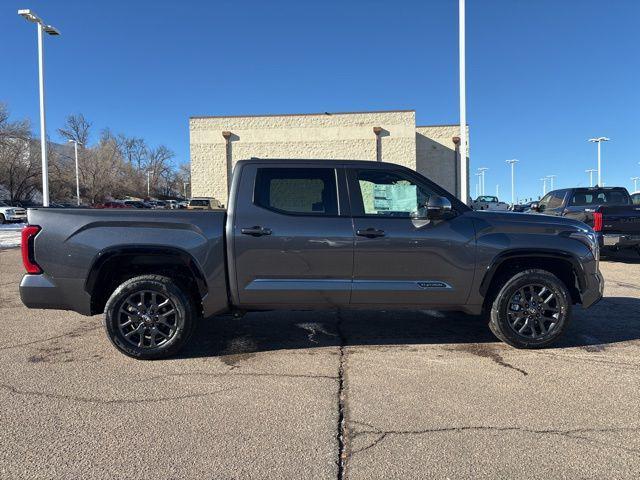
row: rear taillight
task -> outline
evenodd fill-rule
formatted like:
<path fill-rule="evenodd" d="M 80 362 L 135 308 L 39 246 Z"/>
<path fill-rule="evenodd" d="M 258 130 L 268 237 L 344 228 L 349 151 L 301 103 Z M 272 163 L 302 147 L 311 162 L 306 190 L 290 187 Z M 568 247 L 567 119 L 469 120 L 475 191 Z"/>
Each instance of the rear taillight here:
<path fill-rule="evenodd" d="M 603 218 L 602 213 L 596 212 L 594 213 L 593 214 L 593 230 L 597 232 L 598 232 L 602 231 L 603 225 Z"/>
<path fill-rule="evenodd" d="M 23 264 L 28 274 L 39 274 L 43 272 L 39 265 L 35 262 L 34 255 L 34 238 L 41 229 L 41 227 L 34 225 L 26 225 L 22 231 L 22 238 L 21 247 Z"/>

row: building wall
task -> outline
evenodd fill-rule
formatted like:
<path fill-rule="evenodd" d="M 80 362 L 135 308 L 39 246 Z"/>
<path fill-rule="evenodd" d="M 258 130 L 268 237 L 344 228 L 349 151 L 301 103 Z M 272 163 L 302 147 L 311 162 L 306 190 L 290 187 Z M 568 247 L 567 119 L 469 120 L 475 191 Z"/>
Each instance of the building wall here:
<path fill-rule="evenodd" d="M 190 119 L 190 134 L 192 182 L 192 196 L 212 196 L 227 205 L 227 178 L 225 141 L 222 131 L 231 132 L 231 154 L 233 162 L 253 157 L 268 158 L 355 159 L 376 161 L 376 138 L 372 127 L 381 127 L 382 160 L 400 164 L 416 170 L 416 135 L 414 111 L 318 114 L 267 116 L 222 117 L 194 117 Z"/>
<path fill-rule="evenodd" d="M 420 173 L 441 186 L 451 193 L 457 195 L 459 182 L 459 169 L 456 146 L 452 139 L 460 135 L 460 125 L 440 125 L 438 126 L 416 126 L 416 170 Z M 469 131 L 467 126 L 467 140 L 469 137 Z"/>

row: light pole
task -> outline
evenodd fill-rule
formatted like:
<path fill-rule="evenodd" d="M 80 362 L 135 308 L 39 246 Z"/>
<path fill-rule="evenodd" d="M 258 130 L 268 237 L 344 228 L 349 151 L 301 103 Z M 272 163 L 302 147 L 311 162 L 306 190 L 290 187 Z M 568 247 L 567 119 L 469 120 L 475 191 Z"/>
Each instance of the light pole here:
<path fill-rule="evenodd" d="M 466 205 L 468 201 L 468 181 L 467 158 L 467 140 L 466 117 L 466 76 L 465 72 L 466 66 L 465 41 L 465 0 L 459 0 L 459 95 L 460 117 L 460 200 Z"/>
<path fill-rule="evenodd" d="M 480 186 L 482 173 L 477 173 L 475 174 L 477 178 L 475 186 L 476 188 L 476 200 L 480 194 Z"/>
<path fill-rule="evenodd" d="M 606 137 L 595 137 L 588 140 L 588 141 L 593 143 L 597 143 L 597 158 L 598 166 L 597 164 L 598 178 L 598 186 L 602 186 L 601 163 L 601 143 L 611 140 Z"/>
<path fill-rule="evenodd" d="M 631 177 L 631 179 L 634 183 L 634 192 L 636 192 L 638 191 L 638 187 L 637 183 L 640 179 L 640 177 L 636 176 L 637 177 Z"/>
<path fill-rule="evenodd" d="M 147 195 L 150 199 L 150 175 L 153 174 L 153 171 L 149 170 L 147 172 Z"/>
<path fill-rule="evenodd" d="M 183 182 L 184 197 L 186 201 L 187 196 L 186 191 L 187 193 L 186 186 L 190 184 L 190 182 Z"/>
<path fill-rule="evenodd" d="M 481 167 L 477 169 L 481 176 L 480 179 L 480 183 L 481 195 L 485 195 L 485 173 L 488 168 L 486 167 Z"/>
<path fill-rule="evenodd" d="M 73 139 L 69 139 L 68 142 L 74 144 L 75 161 L 76 183 L 77 203 L 78 207 L 81 204 L 80 195 L 79 179 L 78 156 L 78 145 L 83 145 L 82 143 L 77 141 Z"/>
<path fill-rule="evenodd" d="M 511 169 L 511 180 L 512 200 L 512 206 L 515 205 L 515 164 L 520 160 L 514 159 L 509 159 L 511 160 L 506 160 L 506 163 L 510 165 Z"/>
<path fill-rule="evenodd" d="M 499 198 L 499 184 L 496 184 L 496 197 Z"/>
<path fill-rule="evenodd" d="M 543 197 L 546 193 L 547 181 L 547 177 L 543 177 L 543 178 L 538 179 L 543 182 Z"/>
<path fill-rule="evenodd" d="M 593 173 L 598 171 L 595 169 L 588 169 L 584 171 L 587 173 L 589 173 L 590 183 L 590 187 L 593 187 Z"/>
<path fill-rule="evenodd" d="M 28 9 L 19 9 L 18 14 L 30 22 L 38 24 L 38 55 L 39 77 L 39 95 L 40 117 L 41 156 L 42 162 L 42 189 L 43 207 L 49 207 L 48 164 L 46 144 L 45 96 L 44 93 L 44 63 L 43 40 L 43 32 L 53 36 L 61 35 L 55 27 L 44 23 L 35 13 Z"/>
<path fill-rule="evenodd" d="M 556 175 L 547 175 L 547 177 L 550 181 L 550 191 L 554 190 L 554 179 L 558 176 Z"/>

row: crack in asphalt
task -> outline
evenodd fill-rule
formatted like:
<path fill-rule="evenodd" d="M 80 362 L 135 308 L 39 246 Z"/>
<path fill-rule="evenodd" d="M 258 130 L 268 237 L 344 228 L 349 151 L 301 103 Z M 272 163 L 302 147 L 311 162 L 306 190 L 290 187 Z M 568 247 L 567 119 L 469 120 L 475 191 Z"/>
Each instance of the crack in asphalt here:
<path fill-rule="evenodd" d="M 0 346 L 0 351 L 23 347 L 46 342 L 66 337 L 71 338 L 75 338 L 79 337 L 84 334 L 101 328 L 101 325 L 96 326 L 92 324 L 84 324 L 77 329 L 73 331 L 54 336 L 13 345 Z"/>
<path fill-rule="evenodd" d="M 333 381 L 338 380 L 338 376 L 322 375 L 298 374 L 270 373 L 268 372 L 239 372 L 232 368 L 227 371 L 222 373 L 208 372 L 188 372 L 172 373 L 150 377 L 139 381 L 144 382 L 152 381 L 174 377 L 206 376 L 207 377 L 231 377 L 235 376 L 258 377 L 298 378 L 317 379 L 328 379 Z"/>
<path fill-rule="evenodd" d="M 366 446 L 350 452 L 351 457 L 352 456 L 370 449 L 374 448 L 390 436 L 396 435 L 401 436 L 421 435 L 442 433 L 476 431 L 511 432 L 519 432 L 537 435 L 551 435 L 560 436 L 577 440 L 584 440 L 596 444 L 602 445 L 627 452 L 635 455 L 640 454 L 640 449 L 631 448 L 602 441 L 579 434 L 596 433 L 635 432 L 640 432 L 640 427 L 619 427 L 567 429 L 565 430 L 557 429 L 532 429 L 521 427 L 477 426 L 445 427 L 417 430 L 381 430 L 363 422 L 349 422 L 355 425 L 365 425 L 373 430 L 362 430 L 354 432 L 351 438 L 353 439 L 363 435 L 376 435 L 375 440 Z"/>
<path fill-rule="evenodd" d="M 107 399 L 96 398 L 59 394 L 20 389 L 14 386 L 6 384 L 0 384 L 0 388 L 12 394 L 25 396 L 67 400 L 79 403 L 86 403 L 106 405 L 123 404 L 139 404 L 160 403 L 160 402 L 181 400 L 211 396 L 237 389 L 238 387 L 223 389 L 211 392 L 189 394 L 154 398 L 132 399 L 128 398 L 107 400 Z"/>
<path fill-rule="evenodd" d="M 496 347 L 492 345 L 476 344 L 470 344 L 458 347 L 458 348 L 454 350 L 466 352 L 483 358 L 488 358 L 498 365 L 505 368 L 511 369 L 520 373 L 524 376 L 528 376 L 528 372 L 509 363 L 504 360 L 501 354 L 496 351 Z"/>
<path fill-rule="evenodd" d="M 342 330 L 342 324 L 343 320 L 340 310 L 336 314 L 336 330 L 339 341 L 338 387 L 337 397 L 338 419 L 337 432 L 338 452 L 337 465 L 338 469 L 337 474 L 337 480 L 344 480 L 346 473 L 346 465 L 348 456 L 346 443 L 348 437 L 346 417 L 345 367 L 346 358 L 345 347 L 346 342 Z"/>

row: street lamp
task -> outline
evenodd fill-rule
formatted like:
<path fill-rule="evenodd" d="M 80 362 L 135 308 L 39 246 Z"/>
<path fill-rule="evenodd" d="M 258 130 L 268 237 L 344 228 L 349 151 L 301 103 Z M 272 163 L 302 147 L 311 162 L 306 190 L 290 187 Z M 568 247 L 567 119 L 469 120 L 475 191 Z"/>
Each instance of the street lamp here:
<path fill-rule="evenodd" d="M 154 173 L 152 170 L 148 170 L 147 173 L 147 195 L 150 199 L 150 175 Z"/>
<path fill-rule="evenodd" d="M 597 143 L 597 153 L 598 169 L 597 167 L 598 175 L 598 185 L 602 187 L 601 164 L 601 143 L 611 140 L 606 137 L 594 137 L 587 140 L 592 143 Z"/>
<path fill-rule="evenodd" d="M 83 145 L 82 143 L 77 141 L 78 140 L 70 139 L 69 138 L 68 143 L 73 143 L 74 145 L 75 160 L 76 182 L 77 204 L 79 206 L 81 202 L 80 197 L 79 176 L 78 159 L 78 145 Z"/>
<path fill-rule="evenodd" d="M 475 173 L 477 180 L 475 185 L 476 189 L 476 200 L 480 194 L 480 188 L 481 178 L 482 174 L 478 172 L 479 173 Z"/>
<path fill-rule="evenodd" d="M 55 27 L 47 24 L 32 11 L 28 9 L 19 9 L 18 14 L 28 21 L 38 25 L 38 55 L 39 77 L 39 95 L 40 117 L 41 156 L 42 160 L 42 189 L 43 207 L 49 207 L 48 164 L 46 144 L 45 96 L 44 95 L 44 71 L 43 32 L 53 36 L 61 35 Z"/>
<path fill-rule="evenodd" d="M 550 191 L 554 190 L 554 179 L 558 176 L 556 175 L 547 175 L 547 177 L 550 181 Z"/>
<path fill-rule="evenodd" d="M 543 182 L 543 197 L 546 193 L 547 181 L 547 177 L 543 177 L 543 178 L 538 179 Z"/>
<path fill-rule="evenodd" d="M 587 173 L 589 173 L 590 183 L 590 187 L 593 187 L 593 173 L 598 171 L 595 169 L 588 169 L 584 171 Z"/>
<path fill-rule="evenodd" d="M 186 186 L 190 184 L 190 182 L 183 182 L 184 196 L 185 200 L 187 199 L 187 195 L 186 193 L 187 191 Z"/>
<path fill-rule="evenodd" d="M 512 208 L 514 204 L 515 206 L 515 172 L 514 168 L 516 163 L 520 161 L 516 159 L 509 159 L 511 160 L 506 160 L 506 163 L 510 165 L 511 169 L 511 179 L 512 201 Z"/>
<path fill-rule="evenodd" d="M 488 168 L 486 167 L 481 167 L 477 169 L 481 176 L 480 178 L 481 182 L 480 181 L 481 191 L 481 195 L 485 195 L 485 173 Z"/>
<path fill-rule="evenodd" d="M 636 176 L 637 177 L 631 177 L 631 179 L 634 183 L 634 192 L 636 192 L 638 191 L 638 187 L 637 183 L 640 179 L 640 177 Z"/>

